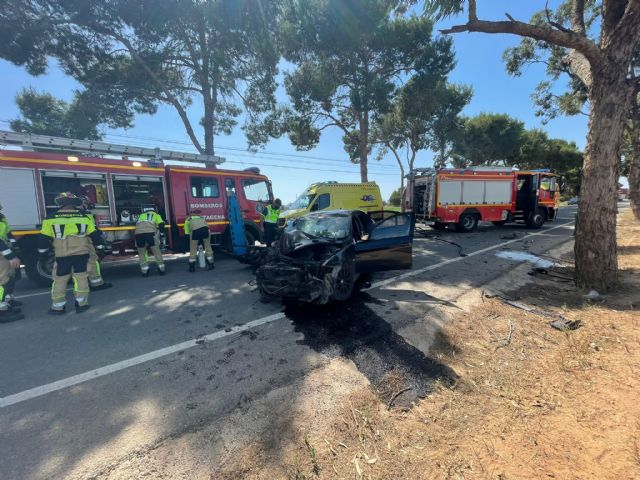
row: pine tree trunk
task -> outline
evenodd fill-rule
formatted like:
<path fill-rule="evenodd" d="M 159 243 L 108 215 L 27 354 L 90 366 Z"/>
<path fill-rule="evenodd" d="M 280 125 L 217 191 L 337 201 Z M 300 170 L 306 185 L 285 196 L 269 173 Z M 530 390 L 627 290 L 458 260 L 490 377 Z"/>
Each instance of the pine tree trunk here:
<path fill-rule="evenodd" d="M 360 166 L 361 182 L 368 182 L 368 158 L 369 124 L 368 112 L 363 112 L 360 123 L 359 150 L 359 162 Z"/>
<path fill-rule="evenodd" d="M 640 141 L 636 142 L 635 152 L 629 168 L 629 174 L 628 178 L 629 184 L 629 196 L 631 209 L 635 218 L 640 221 Z"/>
<path fill-rule="evenodd" d="M 630 161 L 628 177 L 629 187 L 629 196 L 632 212 L 636 219 L 640 220 L 640 118 L 633 119 L 633 128 L 631 133 L 632 151 L 632 157 Z"/>
<path fill-rule="evenodd" d="M 608 291 L 615 287 L 617 279 L 616 229 L 618 161 L 623 138 L 623 131 L 627 117 L 628 95 L 623 75 L 616 76 L 612 74 L 609 78 L 595 79 L 590 92 L 591 109 L 581 186 L 575 248 L 576 274 L 576 282 L 579 287 L 586 290 L 594 289 L 601 293 Z"/>
<path fill-rule="evenodd" d="M 211 97 L 208 92 L 204 94 L 204 115 L 202 124 L 204 132 L 204 153 L 210 155 L 214 155 L 214 105 L 213 99 Z"/>

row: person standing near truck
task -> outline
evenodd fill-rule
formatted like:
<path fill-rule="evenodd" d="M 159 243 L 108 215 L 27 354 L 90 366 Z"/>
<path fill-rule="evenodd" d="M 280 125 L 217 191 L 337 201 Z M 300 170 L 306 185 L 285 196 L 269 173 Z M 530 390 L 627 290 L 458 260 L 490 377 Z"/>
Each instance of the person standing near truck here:
<path fill-rule="evenodd" d="M 53 278 L 51 293 L 52 304 L 49 313 L 53 315 L 60 315 L 66 312 L 66 289 L 69 282 L 73 277 L 76 314 L 88 310 L 89 286 L 87 268 L 89 257 L 89 249 L 92 241 L 101 248 L 103 240 L 100 233 L 81 209 L 82 200 L 74 194 L 69 192 L 64 192 L 55 197 L 55 204 L 62 207 L 50 217 L 43 221 L 39 239 L 38 250 L 41 255 L 47 254 L 53 244 L 55 263 L 52 274 Z"/>
<path fill-rule="evenodd" d="M 0 323 L 15 321 L 24 318 L 19 309 L 20 303 L 13 298 L 13 291 L 16 279 L 16 272 L 20 267 L 20 261 L 14 252 L 12 248 L 15 242 L 12 236 L 7 218 L 1 212 L 2 206 L 0 203 Z"/>
<path fill-rule="evenodd" d="M 161 216 L 153 209 L 149 209 L 139 215 L 135 229 L 135 239 L 138 252 L 141 271 L 143 277 L 148 277 L 150 269 L 147 248 L 150 248 L 157 264 L 159 275 L 165 275 L 165 265 L 160 247 L 160 237 L 164 235 L 165 223 Z"/>
<path fill-rule="evenodd" d="M 269 246 L 278 238 L 278 221 L 280 213 L 281 203 L 281 199 L 277 198 L 269 205 L 263 209 L 262 214 L 264 218 L 264 237 L 266 245 Z"/>
<path fill-rule="evenodd" d="M 112 284 L 104 281 L 102 277 L 100 265 L 100 260 L 93 242 L 90 242 L 89 249 L 89 259 L 87 268 L 90 290 L 95 291 L 111 288 Z M 102 231 L 99 230 L 94 216 L 90 211 L 90 205 L 87 196 L 81 197 L 82 203 L 82 211 L 93 224 L 96 229 L 102 237 Z"/>
<path fill-rule="evenodd" d="M 189 216 L 185 219 L 184 230 L 186 235 L 189 235 L 190 245 L 189 268 L 189 272 L 195 272 L 196 268 L 196 263 L 199 243 L 202 242 L 205 251 L 207 267 L 208 271 L 214 269 L 214 254 L 211 246 L 209 226 L 205 219 L 200 216 L 201 210 L 191 210 Z"/>

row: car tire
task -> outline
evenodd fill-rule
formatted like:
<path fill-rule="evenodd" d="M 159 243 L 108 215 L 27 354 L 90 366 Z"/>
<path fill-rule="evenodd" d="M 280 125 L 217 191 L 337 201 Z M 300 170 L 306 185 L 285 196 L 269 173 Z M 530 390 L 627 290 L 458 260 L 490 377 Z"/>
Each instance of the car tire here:
<path fill-rule="evenodd" d="M 465 213 L 460 216 L 459 221 L 456 226 L 457 231 L 462 232 L 469 232 L 474 231 L 478 224 L 478 215 L 471 213 Z"/>
<path fill-rule="evenodd" d="M 355 283 L 355 267 L 353 263 L 352 263 L 342 265 L 333 283 L 334 286 L 331 298 L 336 301 L 341 302 L 348 300 L 351 296 L 353 292 Z"/>
<path fill-rule="evenodd" d="M 25 260 L 25 267 L 26 273 L 30 280 L 31 280 L 40 286 L 47 287 L 52 285 L 52 271 L 55 259 L 55 258 L 52 252 L 48 256 L 44 257 L 37 255 L 32 255 Z"/>
<path fill-rule="evenodd" d="M 539 208 L 536 211 L 530 214 L 527 220 L 527 227 L 535 229 L 539 229 L 543 226 L 546 221 L 546 213 L 543 209 Z"/>
<path fill-rule="evenodd" d="M 447 223 L 441 222 L 433 222 L 435 223 L 430 226 L 435 230 L 440 231 L 444 231 L 447 227 Z"/>

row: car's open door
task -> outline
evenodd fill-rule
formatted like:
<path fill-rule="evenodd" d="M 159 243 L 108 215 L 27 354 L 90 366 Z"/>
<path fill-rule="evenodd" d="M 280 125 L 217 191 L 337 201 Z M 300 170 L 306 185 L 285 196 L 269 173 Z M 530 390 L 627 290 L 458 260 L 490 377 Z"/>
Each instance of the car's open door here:
<path fill-rule="evenodd" d="M 367 238 L 358 241 L 355 246 L 356 256 L 356 269 L 358 273 L 367 273 L 390 270 L 410 269 L 412 265 L 412 248 L 414 228 L 414 218 L 412 213 L 397 213 L 385 212 L 384 218 L 378 221 L 370 227 Z M 376 212 L 372 212 L 372 218 L 376 218 Z"/>

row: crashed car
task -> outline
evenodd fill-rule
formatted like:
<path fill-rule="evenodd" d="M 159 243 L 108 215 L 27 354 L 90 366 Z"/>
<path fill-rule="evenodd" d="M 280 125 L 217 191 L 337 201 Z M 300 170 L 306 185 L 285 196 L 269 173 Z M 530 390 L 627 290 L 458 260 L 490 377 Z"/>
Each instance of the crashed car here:
<path fill-rule="evenodd" d="M 310 213 L 289 222 L 279 241 L 270 251 L 256 271 L 257 285 L 262 296 L 323 304 L 333 301 L 343 301 L 348 299 L 356 288 L 365 284 L 370 273 L 389 270 L 411 269 L 412 263 L 412 249 L 414 226 L 414 216 L 409 213 L 385 212 L 364 212 L 356 210 L 337 210 Z"/>

